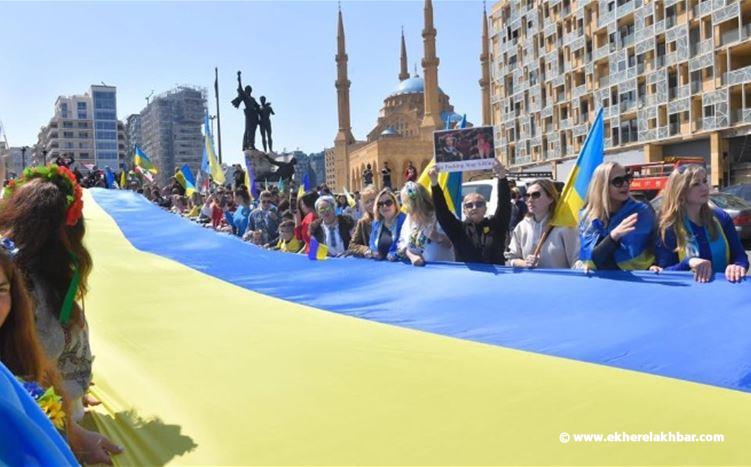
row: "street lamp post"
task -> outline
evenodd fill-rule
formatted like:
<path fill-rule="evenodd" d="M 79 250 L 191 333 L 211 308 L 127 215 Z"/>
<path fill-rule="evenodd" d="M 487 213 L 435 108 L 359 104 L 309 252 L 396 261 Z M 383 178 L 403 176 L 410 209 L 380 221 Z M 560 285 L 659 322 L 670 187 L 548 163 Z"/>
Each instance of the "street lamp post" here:
<path fill-rule="evenodd" d="M 22 160 L 22 172 L 21 170 L 22 174 L 25 168 L 25 154 L 28 148 L 25 146 L 21 148 Z"/>
<path fill-rule="evenodd" d="M 48 152 L 45 148 L 43 151 L 42 149 L 43 161 L 43 165 L 45 166 L 47 165 L 47 161 L 46 157 Z"/>

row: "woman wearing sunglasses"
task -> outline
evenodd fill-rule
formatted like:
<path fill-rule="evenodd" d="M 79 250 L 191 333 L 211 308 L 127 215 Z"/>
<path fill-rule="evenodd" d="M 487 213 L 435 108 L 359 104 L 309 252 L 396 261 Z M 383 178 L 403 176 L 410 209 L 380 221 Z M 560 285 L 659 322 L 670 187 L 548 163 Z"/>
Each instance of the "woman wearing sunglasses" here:
<path fill-rule="evenodd" d="M 749 267 L 749 262 L 730 216 L 721 209 L 710 207 L 708 203 L 710 189 L 708 184 L 706 170 L 701 165 L 685 165 L 672 172 L 664 190 L 664 198 L 659 219 L 658 235 L 655 251 L 657 264 L 650 269 L 657 272 L 662 270 L 683 271 L 693 271 L 696 282 L 708 282 L 715 273 L 724 273 L 729 282 L 741 282 Z"/>
<path fill-rule="evenodd" d="M 552 181 L 540 179 L 535 181 L 528 187 L 526 202 L 528 213 L 515 228 L 512 234 L 509 250 L 506 254 L 511 266 L 523 268 L 572 268 L 578 259 L 579 251 L 579 241 L 577 229 L 570 227 L 553 227 L 546 236 L 545 233 L 549 228 L 548 223 L 556 208 L 559 195 Z M 542 246 L 538 249 L 539 241 L 543 241 Z"/>
<path fill-rule="evenodd" d="M 505 167 L 497 160 L 493 169 L 498 180 L 498 198 L 495 214 L 488 218 L 484 217 L 487 211 L 486 201 L 480 193 L 469 193 L 464 198 L 462 207 L 466 219 L 463 223 L 449 210 L 443 192 L 438 183 L 438 170 L 434 165 L 428 172 L 431 183 L 432 198 L 436 211 L 436 216 L 440 225 L 447 235 L 453 245 L 457 261 L 496 264 L 505 264 L 505 258 L 503 253 L 511 211 L 510 191 L 506 177 Z"/>
<path fill-rule="evenodd" d="M 401 191 L 401 195 L 407 214 L 400 236 L 397 249 L 400 256 L 409 259 L 414 266 L 424 266 L 426 262 L 439 261 L 454 261 L 454 254 L 451 242 L 442 229 L 436 218 L 434 205 L 426 188 L 413 182 L 407 182 Z"/>
<path fill-rule="evenodd" d="M 622 166 L 614 162 L 606 162 L 599 165 L 595 170 L 589 187 L 585 206 L 582 212 L 579 230 L 581 247 L 577 267 L 587 270 L 637 270 L 648 269 L 653 263 L 654 256 L 651 251 L 655 221 L 652 207 L 631 198 L 629 190 L 632 177 Z"/>
<path fill-rule="evenodd" d="M 389 188 L 384 188 L 376 198 L 373 223 L 369 240 L 369 248 L 364 256 L 376 259 L 387 259 L 391 261 L 397 260 L 397 245 L 406 216 L 403 212 L 400 212 L 398 203 L 395 195 Z"/>
<path fill-rule="evenodd" d="M 336 215 L 336 202 L 333 196 L 326 195 L 318 198 L 315 203 L 315 209 L 319 217 L 310 224 L 310 234 L 321 244 L 325 244 L 328 249 L 328 255 L 335 257 L 343 256 L 348 249 L 355 223 L 353 219 L 349 216 L 343 215 Z"/>

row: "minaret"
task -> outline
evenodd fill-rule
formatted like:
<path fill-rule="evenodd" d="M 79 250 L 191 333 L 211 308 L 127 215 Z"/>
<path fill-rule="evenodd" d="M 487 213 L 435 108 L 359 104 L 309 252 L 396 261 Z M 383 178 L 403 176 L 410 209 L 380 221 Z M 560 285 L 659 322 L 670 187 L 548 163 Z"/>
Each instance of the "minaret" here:
<path fill-rule="evenodd" d="M 483 2 L 482 35 L 482 52 L 480 56 L 481 68 L 481 78 L 479 82 L 481 90 L 482 118 L 482 124 L 485 126 L 491 125 L 490 85 L 489 43 L 488 30 L 488 20 L 485 5 Z"/>
<path fill-rule="evenodd" d="M 337 54 L 335 59 L 337 64 L 337 78 L 335 85 L 337 91 L 339 128 L 336 141 L 340 140 L 345 141 L 350 145 L 354 140 L 351 131 L 350 115 L 349 90 L 351 82 L 348 79 L 347 67 L 348 57 L 346 53 L 345 40 L 345 36 L 341 9 L 339 9 L 338 14 L 337 49 Z"/>
<path fill-rule="evenodd" d="M 440 114 L 441 113 L 439 97 L 438 78 L 438 70 L 439 60 L 436 54 L 436 30 L 433 24 L 433 9 L 431 0 L 425 0 L 424 13 L 424 28 L 422 34 L 424 41 L 424 55 L 422 61 L 424 85 L 424 115 L 421 127 L 424 139 L 432 140 L 432 132 L 443 127 Z"/>
<path fill-rule="evenodd" d="M 338 112 L 339 128 L 334 141 L 335 164 L 335 182 L 337 187 L 348 185 L 349 173 L 349 145 L 355 141 L 351 131 L 350 114 L 349 91 L 351 82 L 348 80 L 347 67 L 348 58 L 345 47 L 345 38 L 341 8 L 339 8 L 338 15 L 337 46 L 337 54 L 335 58 L 337 65 L 337 79 L 334 84 L 337 90 Z"/>
<path fill-rule="evenodd" d="M 404 34 L 403 28 L 402 27 L 401 38 L 401 47 L 400 64 L 401 68 L 400 69 L 400 73 L 398 77 L 400 81 L 403 81 L 410 78 L 408 71 L 406 47 L 405 43 Z"/>

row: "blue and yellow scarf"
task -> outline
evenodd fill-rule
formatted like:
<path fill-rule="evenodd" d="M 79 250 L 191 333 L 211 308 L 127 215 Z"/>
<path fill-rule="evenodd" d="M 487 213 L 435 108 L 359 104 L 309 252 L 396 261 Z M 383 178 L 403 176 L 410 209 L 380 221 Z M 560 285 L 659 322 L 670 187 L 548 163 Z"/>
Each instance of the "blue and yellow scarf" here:
<path fill-rule="evenodd" d="M 703 230 L 711 251 L 711 260 L 714 272 L 719 273 L 723 273 L 730 261 L 730 250 L 729 243 L 721 224 L 715 215 L 713 215 L 713 221 L 719 234 L 713 239 L 710 234 L 709 230 L 706 226 L 698 227 Z M 681 262 L 688 257 L 700 257 L 700 250 L 698 240 L 695 231 L 687 217 L 684 221 L 684 227 L 688 236 L 685 248 L 679 249 L 678 255 Z"/>
<path fill-rule="evenodd" d="M 650 249 L 652 241 L 655 218 L 652 208 L 643 203 L 628 199 L 619 210 L 611 217 L 606 227 L 599 218 L 589 222 L 582 220 L 579 227 L 581 246 L 579 259 L 587 264 L 591 270 L 596 268 L 592 260 L 592 252 L 596 245 L 616 227 L 625 218 L 634 213 L 638 213 L 638 219 L 634 231 L 620 238 L 620 244 L 614 255 L 614 259 L 620 270 L 639 270 L 648 269 L 654 262 L 654 257 Z"/>

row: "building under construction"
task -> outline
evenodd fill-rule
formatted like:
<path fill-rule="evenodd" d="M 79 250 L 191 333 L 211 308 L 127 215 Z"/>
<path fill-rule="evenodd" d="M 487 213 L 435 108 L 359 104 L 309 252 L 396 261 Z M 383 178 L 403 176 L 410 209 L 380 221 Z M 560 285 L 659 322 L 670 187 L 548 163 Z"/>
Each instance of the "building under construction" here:
<path fill-rule="evenodd" d="M 201 130 L 206 110 L 206 89 L 188 86 L 180 86 L 153 98 L 141 112 L 138 121 L 138 131 L 129 132 L 131 147 L 137 144 L 141 147 L 159 170 L 158 178 L 160 183 L 166 183 L 174 173 L 175 169 L 187 163 L 195 175 L 200 167 L 204 143 Z"/>

